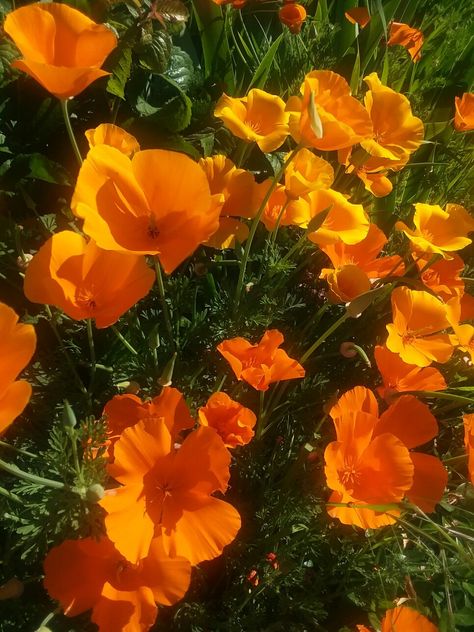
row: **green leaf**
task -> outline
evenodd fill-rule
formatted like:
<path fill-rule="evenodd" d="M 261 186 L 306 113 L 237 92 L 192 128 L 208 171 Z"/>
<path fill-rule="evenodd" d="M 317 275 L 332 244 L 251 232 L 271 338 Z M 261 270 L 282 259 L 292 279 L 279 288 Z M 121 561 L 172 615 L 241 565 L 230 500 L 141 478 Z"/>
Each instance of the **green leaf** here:
<path fill-rule="evenodd" d="M 191 57 L 179 47 L 173 46 L 172 48 L 170 62 L 169 66 L 165 74 L 170 79 L 186 93 L 191 87 L 195 80 L 196 71 Z"/>
<path fill-rule="evenodd" d="M 248 87 L 248 91 L 253 87 L 263 89 L 265 86 L 266 82 L 277 52 L 280 45 L 283 40 L 283 32 L 272 44 L 268 49 L 260 63 Z"/>
<path fill-rule="evenodd" d="M 53 184 L 70 185 L 71 183 L 69 175 L 65 169 L 59 164 L 49 159 L 41 154 L 37 153 L 30 156 L 28 164 L 30 172 L 26 177 L 45 181 Z"/>
<path fill-rule="evenodd" d="M 125 86 L 130 76 L 132 60 L 132 53 L 131 48 L 127 47 L 119 51 L 114 60 L 115 62 L 112 69 L 112 73 L 108 80 L 106 91 L 124 100 L 125 97 L 124 93 L 125 89 Z"/>
<path fill-rule="evenodd" d="M 137 50 L 140 66 L 154 73 L 161 74 L 167 70 L 171 56 L 172 44 L 172 40 L 169 34 L 163 30 L 157 30 L 153 32 L 145 34 L 142 38 L 141 43 Z"/>
<path fill-rule="evenodd" d="M 7 84 L 15 78 L 15 74 L 11 67 L 11 62 L 18 57 L 18 50 L 10 40 L 2 39 L 0 42 L 0 86 Z"/>

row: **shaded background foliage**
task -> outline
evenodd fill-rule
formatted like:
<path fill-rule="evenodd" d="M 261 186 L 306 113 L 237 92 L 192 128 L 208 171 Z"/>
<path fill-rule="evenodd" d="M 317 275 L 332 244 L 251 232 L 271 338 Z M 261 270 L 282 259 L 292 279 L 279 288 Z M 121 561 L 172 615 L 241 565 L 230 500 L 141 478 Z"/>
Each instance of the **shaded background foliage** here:
<path fill-rule="evenodd" d="M 120 45 L 106 63 L 112 77 L 89 87 L 70 106 L 81 151 L 86 151 L 85 130 L 113 120 L 139 138 L 142 148 L 156 147 L 180 150 L 195 158 L 220 152 L 240 157 L 241 147 L 211 114 L 221 92 L 242 96 L 250 87 L 260 87 L 285 97 L 296 93 L 306 72 L 314 68 L 335 70 L 345 76 L 357 96 L 364 94 L 363 77 L 375 69 L 390 86 L 406 94 L 426 126 L 426 141 L 405 170 L 395 175 L 392 195 L 375 201 L 355 180 L 338 170 L 336 187 L 364 205 L 375 222 L 388 233 L 397 219 L 408 216 L 413 202 L 472 204 L 472 136 L 453 132 L 453 97 L 473 88 L 472 9 L 469 2 L 371 0 L 372 22 L 355 41 L 354 28 L 343 17 L 344 10 L 358 3 L 327 0 L 307 3 L 309 18 L 296 38 L 280 26 L 276 15 L 277 3 L 250 3 L 241 11 L 221 10 L 208 0 L 183 5 L 177 0 L 163 0 L 154 6 L 164 20 L 148 19 L 149 4 L 78 0 L 67 3 L 112 26 L 120 35 Z M 308 364 L 308 378 L 285 391 L 264 440 L 235 451 L 229 499 L 242 513 L 243 527 L 238 539 L 218 559 L 195 568 L 190 591 L 182 602 L 161 612 L 156 629 L 199 632 L 337 630 L 375 619 L 397 597 L 407 595 L 439 623 L 443 632 L 474 629 L 474 558 L 471 546 L 474 497 L 466 487 L 464 465 L 452 467 L 448 495 L 435 516 L 436 525 L 410 515 L 406 524 L 366 533 L 330 521 L 326 513 L 322 453 L 333 434 L 324 406 L 343 391 L 358 384 L 374 387 L 379 375 L 357 359 L 343 359 L 338 352 L 340 340 L 354 340 L 369 352 L 384 337 L 391 310 L 386 298 L 371 306 L 361 319 L 349 321 Z M 73 220 L 69 203 L 78 168 L 68 144 L 58 103 L 27 77 L 8 67 L 17 52 L 7 37 L 0 39 L 0 297 L 37 328 L 38 350 L 27 374 L 35 394 L 25 414 L 7 433 L 6 440 L 37 456 L 17 455 L 15 463 L 43 475 L 75 483 L 70 444 L 61 416 L 66 392 L 80 422 L 84 439 L 99 440 L 104 431 L 99 419 L 104 403 L 126 382 L 134 380 L 152 395 L 172 351 L 166 339 L 158 296 L 152 293 L 117 324 L 140 354 L 135 357 L 107 330 L 96 332 L 97 358 L 105 368 L 97 371 L 92 403 L 83 399 L 45 313 L 22 296 L 21 253 L 35 251 L 53 231 L 70 227 Z M 249 269 L 251 280 L 236 319 L 229 318 L 229 305 L 237 279 L 240 248 L 220 254 L 203 247 L 165 282 L 180 349 L 173 384 L 184 392 L 194 412 L 221 383 L 226 393 L 258 411 L 257 393 L 235 381 L 214 348 L 219 341 L 239 334 L 257 340 L 265 328 L 276 327 L 285 333 L 285 349 L 296 358 L 337 316 L 338 308 L 317 316 L 325 298 L 324 284 L 317 277 L 326 257 L 306 244 L 294 261 L 280 262 L 299 237 L 297 229 L 281 231 L 278 245 L 268 246 L 263 226 L 258 234 Z M 54 543 L 100 531 L 100 509 L 66 493 L 18 482 L 12 489 L 26 501 L 22 506 L 0 497 L 0 582 L 16 575 L 27 582 L 22 598 L 1 603 L 0 631 L 33 630 L 54 607 L 41 587 L 41 560 Z M 430 448 L 445 459 L 462 454 L 460 407 L 438 399 L 430 405 L 441 426 L 440 436 Z M 426 36 L 422 60 L 414 66 L 403 48 L 384 46 L 385 26 L 392 18 L 420 27 Z M 86 327 L 56 312 L 53 320 L 82 379 L 89 379 Z M 244 164 L 261 180 L 275 173 L 286 148 L 271 157 L 253 149 Z M 442 368 L 449 384 L 469 388 L 469 372 L 460 357 Z M 70 620 L 58 615 L 51 624 L 53 630 L 94 630 L 86 615 Z M 440 537 L 436 523 L 465 533 L 460 550 Z M 106 483 L 101 461 L 89 463 L 87 481 Z M 0 0 L 0 18 L 14 8 L 10 0 Z M 274 570 L 265 557 L 270 552 L 276 553 L 280 568 Z M 245 578 L 253 568 L 260 578 L 256 588 Z M 472 252 L 467 249 L 460 256 L 472 263 Z M 392 250 L 399 251 L 401 238 L 393 240 Z"/>

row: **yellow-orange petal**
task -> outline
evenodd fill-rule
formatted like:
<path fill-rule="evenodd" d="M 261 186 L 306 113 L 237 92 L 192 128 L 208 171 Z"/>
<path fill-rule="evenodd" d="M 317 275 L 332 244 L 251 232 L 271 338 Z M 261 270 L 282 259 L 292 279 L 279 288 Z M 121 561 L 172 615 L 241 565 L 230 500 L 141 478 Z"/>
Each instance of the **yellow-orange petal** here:
<path fill-rule="evenodd" d="M 455 109 L 454 126 L 457 131 L 464 132 L 474 129 L 474 93 L 465 93 L 460 97 L 455 97 Z"/>
<path fill-rule="evenodd" d="M 86 130 L 85 135 L 91 148 L 97 145 L 104 144 L 114 147 L 126 155 L 129 156 L 140 150 L 140 146 L 136 138 L 118 126 L 113 124 L 100 124 L 97 128 Z"/>
<path fill-rule="evenodd" d="M 0 302 L 0 393 L 14 380 L 30 361 L 36 348 L 36 335 L 33 325 L 18 323 L 18 316 L 14 310 L 5 304 Z"/>

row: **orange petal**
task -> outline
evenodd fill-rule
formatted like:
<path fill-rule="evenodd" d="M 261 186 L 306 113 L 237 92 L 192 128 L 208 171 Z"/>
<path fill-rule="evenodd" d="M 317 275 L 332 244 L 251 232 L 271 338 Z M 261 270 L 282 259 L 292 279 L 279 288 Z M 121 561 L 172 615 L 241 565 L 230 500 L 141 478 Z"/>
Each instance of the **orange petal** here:
<path fill-rule="evenodd" d="M 18 316 L 12 308 L 0 302 L 0 395 L 5 387 L 15 379 L 30 361 L 35 350 L 36 344 L 36 335 L 33 326 L 24 324 L 18 323 Z"/>
<path fill-rule="evenodd" d="M 32 390 L 31 385 L 24 381 L 17 381 L 12 383 L 0 392 L 0 435 L 23 411 L 30 399 Z"/>
<path fill-rule="evenodd" d="M 439 459 L 433 456 L 421 453 L 413 452 L 410 455 L 415 466 L 413 484 L 406 494 L 410 502 L 416 505 L 425 512 L 433 512 L 437 503 L 441 500 L 448 481 L 448 472 Z"/>
<path fill-rule="evenodd" d="M 381 416 L 375 429 L 374 436 L 384 433 L 391 433 L 400 439 L 407 448 L 413 448 L 421 445 L 429 441 L 438 434 L 438 425 L 428 406 L 421 402 L 415 397 L 411 395 L 404 395 L 396 399 L 396 400 Z"/>
<path fill-rule="evenodd" d="M 144 584 L 152 590 L 155 601 L 162 605 L 172 605 L 182 598 L 188 589 L 191 577 L 191 566 L 189 561 L 182 557 L 169 557 L 166 553 L 161 538 L 155 538 L 151 543 L 148 556 L 143 560 L 140 575 Z"/>
<path fill-rule="evenodd" d="M 404 606 L 399 606 L 395 608 L 387 611 L 381 623 L 381 632 L 439 632 L 438 628 L 434 625 L 424 616 L 411 608 Z"/>
<path fill-rule="evenodd" d="M 91 620 L 98 625 L 100 632 L 136 632 L 144 632 L 150 629 L 156 621 L 157 609 L 152 591 L 146 586 L 138 586 L 132 590 L 121 590 L 115 587 L 115 583 L 106 582 L 103 587 L 101 596 L 98 600 L 93 609 Z"/>
<path fill-rule="evenodd" d="M 355 413 L 359 411 L 368 413 L 378 418 L 378 404 L 373 392 L 365 387 L 357 386 L 356 387 L 346 392 L 339 398 L 337 403 L 333 406 L 329 412 L 329 414 L 333 420 L 348 413 Z"/>

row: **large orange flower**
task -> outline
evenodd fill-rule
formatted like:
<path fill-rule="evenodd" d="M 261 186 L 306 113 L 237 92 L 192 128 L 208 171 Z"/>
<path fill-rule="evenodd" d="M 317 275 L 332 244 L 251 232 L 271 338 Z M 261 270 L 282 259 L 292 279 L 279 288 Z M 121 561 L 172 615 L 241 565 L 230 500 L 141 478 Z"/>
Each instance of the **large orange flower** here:
<path fill-rule="evenodd" d="M 392 22 L 390 26 L 389 38 L 387 42 L 387 46 L 400 45 L 405 47 L 414 62 L 420 61 L 421 55 L 421 51 L 424 41 L 423 32 L 404 23 Z"/>
<path fill-rule="evenodd" d="M 136 152 L 131 160 L 117 149 L 106 145 L 99 145 L 90 150 L 80 170 L 71 206 L 75 214 L 84 220 L 84 232 L 94 239 L 102 249 L 157 255 L 166 273 L 170 273 L 203 242 L 217 230 L 219 223 L 219 208 L 213 201 L 206 176 L 201 167 L 186 155 L 166 150 L 148 150 Z"/>
<path fill-rule="evenodd" d="M 207 176 L 211 193 L 220 209 L 219 227 L 215 233 L 207 240 L 206 245 L 217 249 L 232 248 L 236 241 L 242 243 L 247 239 L 249 232 L 247 225 L 238 218 L 253 218 L 259 206 L 255 204 L 254 198 L 255 180 L 253 175 L 246 170 L 237 168 L 231 160 L 223 155 L 216 155 L 211 157 L 201 159 L 199 163 Z"/>
<path fill-rule="evenodd" d="M 100 124 L 97 128 L 86 130 L 85 135 L 91 148 L 97 145 L 105 144 L 114 147 L 127 156 L 131 156 L 138 151 L 140 151 L 140 146 L 136 138 L 121 128 L 113 124 Z"/>
<path fill-rule="evenodd" d="M 117 321 L 120 316 L 148 293 L 154 283 L 154 273 L 146 264 L 144 257 L 137 255 L 113 252 L 101 249 L 92 240 L 88 242 L 80 235 L 72 231 L 63 231 L 52 236 L 40 249 L 30 262 L 25 274 L 24 290 L 27 297 L 32 302 L 55 305 L 63 310 L 67 315 L 76 320 L 91 318 L 95 319 L 97 328 L 108 327 Z"/>
<path fill-rule="evenodd" d="M 385 615 L 381 623 L 381 632 L 439 632 L 439 629 L 433 624 L 423 615 L 410 607 L 404 606 L 400 606 L 386 611 Z"/>
<path fill-rule="evenodd" d="M 400 355 L 404 362 L 422 367 L 428 366 L 434 361 L 443 363 L 449 360 L 453 352 L 452 339 L 450 335 L 441 331 L 451 327 L 448 317 L 446 307 L 442 302 L 428 292 L 412 290 L 406 287 L 397 287 L 391 294 L 393 323 L 387 325 L 388 336 L 386 344 L 389 350 Z"/>
<path fill-rule="evenodd" d="M 102 413 L 106 417 L 109 456 L 113 458 L 113 447 L 116 441 L 125 429 L 136 424 L 141 420 L 154 419 L 163 419 L 173 439 L 177 440 L 179 435 L 183 430 L 192 428 L 195 422 L 191 416 L 189 409 L 181 392 L 171 387 L 164 387 L 160 395 L 150 400 L 144 401 L 132 394 L 117 395 L 107 402 Z"/>
<path fill-rule="evenodd" d="M 52 3 L 37 3 L 19 8 L 7 15 L 3 28 L 12 38 L 23 55 L 23 59 L 14 61 L 12 65 L 26 72 L 51 93 L 62 100 L 75 96 L 81 92 L 95 80 L 109 74 L 100 68 L 109 54 L 117 45 L 117 39 L 110 29 L 103 25 L 98 25 L 80 12 L 64 4 Z"/>
<path fill-rule="evenodd" d="M 253 428 L 256 422 L 256 416 L 250 409 L 243 406 L 223 392 L 218 392 L 211 395 L 204 407 L 199 408 L 199 421 L 202 426 L 208 426 L 214 429 L 222 439 L 228 448 L 234 448 L 240 445 L 245 445 L 249 443 L 254 435 Z"/>
<path fill-rule="evenodd" d="M 451 259 L 441 259 L 437 261 L 431 262 L 428 255 L 421 255 L 417 252 L 411 253 L 421 274 L 420 278 L 424 285 L 439 297 L 442 301 L 446 303 L 453 298 L 460 298 L 464 295 L 465 285 L 460 275 L 465 266 L 464 261 L 455 253 L 450 254 Z"/>
<path fill-rule="evenodd" d="M 126 428 L 114 446 L 114 463 L 108 465 L 109 473 L 124 486 L 107 491 L 100 503 L 107 513 L 105 520 L 107 534 L 118 550 L 128 561 L 135 563 L 149 554 L 150 546 L 155 537 L 161 536 L 166 554 L 172 557 L 183 556 L 193 565 L 217 557 L 235 537 L 240 527 L 240 515 L 228 502 L 210 496 L 215 491 L 225 492 L 229 478 L 230 453 L 214 430 L 202 427 L 188 435 L 180 447 L 175 446 L 174 440 L 163 418 L 153 418 L 140 421 L 132 427 Z"/>
<path fill-rule="evenodd" d="M 455 97 L 455 109 L 454 126 L 457 131 L 464 132 L 474 129 L 474 93 L 465 93 L 460 97 Z"/>
<path fill-rule="evenodd" d="M 283 349 L 278 349 L 285 339 L 279 330 L 274 329 L 266 331 L 258 344 L 253 344 L 241 337 L 225 340 L 218 345 L 217 349 L 229 363 L 237 379 L 245 381 L 258 390 L 266 391 L 271 383 L 283 380 L 304 378 L 306 370 L 295 360 L 289 357 Z"/>
<path fill-rule="evenodd" d="M 237 137 L 249 142 L 255 142 L 263 152 L 271 152 L 277 149 L 283 144 L 289 133 L 288 124 L 288 115 L 285 111 L 285 104 L 279 96 L 273 95 L 259 89 L 251 89 L 246 97 L 238 98 L 232 98 L 224 93 L 216 104 L 214 115 L 222 120 L 227 128 Z"/>
<path fill-rule="evenodd" d="M 445 211 L 440 206 L 419 203 L 414 205 L 415 209 L 413 221 L 415 228 L 411 229 L 402 222 L 396 222 L 395 227 L 403 232 L 407 236 L 415 250 L 423 253 L 440 254 L 447 259 L 451 258 L 451 252 L 461 250 L 473 241 L 466 235 L 474 230 L 474 218 L 470 216 L 463 206 L 455 204 L 448 204 Z"/>
<path fill-rule="evenodd" d="M 374 528 L 394 523 L 399 511 L 396 507 L 385 512 L 383 505 L 398 503 L 405 497 L 425 511 L 432 511 L 441 498 L 447 482 L 447 473 L 439 459 L 425 454 L 408 452 L 413 448 L 425 443 L 438 434 L 438 425 L 428 407 L 409 394 L 402 396 L 379 417 L 377 403 L 372 392 L 364 387 L 356 387 L 344 394 L 330 411 L 336 430 L 337 440 L 327 446 L 325 453 L 327 484 L 333 491 L 328 503 L 354 504 L 358 506 L 329 506 L 328 513 L 345 524 L 352 524 L 365 528 Z M 414 419 L 416 423 L 407 424 L 406 419 Z M 370 509 L 370 505 L 383 506 Z"/>
<path fill-rule="evenodd" d="M 300 90 L 302 97 L 295 96 L 290 98 L 287 103 L 286 108 L 290 115 L 289 124 L 291 135 L 299 143 L 322 150 L 335 150 L 351 146 L 372 137 L 373 131 L 369 115 L 361 103 L 351 96 L 350 87 L 344 78 L 337 74 L 330 71 L 319 71 L 315 70 L 307 74 Z"/>
<path fill-rule="evenodd" d="M 464 435 L 464 443 L 465 447 L 468 457 L 468 470 L 469 478 L 472 484 L 474 484 L 474 413 L 470 414 L 463 415 Z"/>
<path fill-rule="evenodd" d="M 389 274 L 402 275 L 405 269 L 403 262 L 398 255 L 377 258 L 387 242 L 385 235 L 376 225 L 371 223 L 366 237 L 357 244 L 347 245 L 342 241 L 327 245 L 320 246 L 322 251 L 329 257 L 334 268 L 322 268 L 320 277 L 327 280 L 329 287 L 329 297 L 332 302 L 349 302 L 361 294 L 371 290 L 371 281 L 385 277 Z"/>
<path fill-rule="evenodd" d="M 447 386 L 445 379 L 437 369 L 430 367 L 421 367 L 414 365 L 405 363 L 398 354 L 392 352 L 385 347 L 380 346 L 376 346 L 374 352 L 375 360 L 383 381 L 383 386 L 377 387 L 377 393 L 388 401 L 391 401 L 394 393 L 408 391 L 434 391 L 445 390 Z"/>
<path fill-rule="evenodd" d="M 18 323 L 18 317 L 14 310 L 0 302 L 0 435 L 13 422 L 16 417 L 22 413 L 31 396 L 31 385 L 23 380 L 15 381 L 20 373 L 30 361 L 36 347 L 36 336 L 33 326 Z"/>
<path fill-rule="evenodd" d="M 130 564 L 116 549 L 110 540 L 104 537 L 99 540 L 88 538 L 80 540 L 67 540 L 50 550 L 44 562 L 45 579 L 44 586 L 52 598 L 60 602 L 65 615 L 72 617 L 92 608 L 92 621 L 97 624 L 100 632 L 145 632 L 153 626 L 157 615 L 156 602 L 165 605 L 172 605 L 183 597 L 189 586 L 191 569 L 189 561 L 181 557 L 169 557 L 165 552 L 159 537 L 151 543 L 148 556 L 135 565 Z"/>

